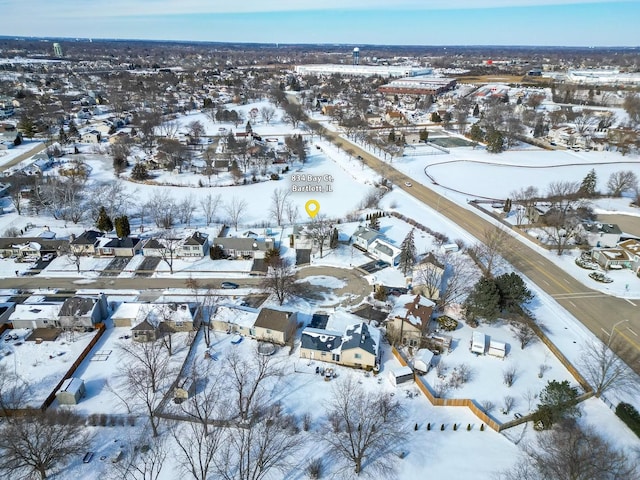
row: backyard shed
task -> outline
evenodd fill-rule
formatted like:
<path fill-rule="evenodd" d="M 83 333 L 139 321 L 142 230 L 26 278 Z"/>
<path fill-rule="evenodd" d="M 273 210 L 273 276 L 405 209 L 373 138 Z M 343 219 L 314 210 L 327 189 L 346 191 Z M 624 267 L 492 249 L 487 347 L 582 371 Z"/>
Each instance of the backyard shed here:
<path fill-rule="evenodd" d="M 56 398 L 61 405 L 76 405 L 85 394 L 85 387 L 84 382 L 81 378 L 71 377 L 64 381 L 60 389 L 56 394 Z"/>
<path fill-rule="evenodd" d="M 393 386 L 397 386 L 409 382 L 413 382 L 414 378 L 413 370 L 408 366 L 389 371 L 389 380 Z"/>
<path fill-rule="evenodd" d="M 414 358 L 413 365 L 415 370 L 423 374 L 428 372 L 430 368 L 432 359 L 434 355 L 433 352 L 427 349 L 419 349 L 416 354 Z"/>
<path fill-rule="evenodd" d="M 500 342 L 495 340 L 490 340 L 488 354 L 501 358 L 504 358 L 506 355 L 506 345 L 504 342 Z"/>
<path fill-rule="evenodd" d="M 480 332 L 475 331 L 472 335 L 471 344 L 471 352 L 473 353 L 484 354 L 486 346 L 486 338 L 484 334 Z"/>

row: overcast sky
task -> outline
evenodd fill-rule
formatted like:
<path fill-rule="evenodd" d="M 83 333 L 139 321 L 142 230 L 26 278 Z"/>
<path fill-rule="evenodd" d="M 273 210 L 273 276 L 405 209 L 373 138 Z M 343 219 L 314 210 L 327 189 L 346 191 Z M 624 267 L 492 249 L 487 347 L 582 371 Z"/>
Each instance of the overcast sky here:
<path fill-rule="evenodd" d="M 0 0 L 2 24 L 0 35 L 173 40 L 280 43 L 408 44 L 416 45 L 548 45 L 571 46 L 639 46 L 640 1 L 536 0 L 202 0 Z"/>

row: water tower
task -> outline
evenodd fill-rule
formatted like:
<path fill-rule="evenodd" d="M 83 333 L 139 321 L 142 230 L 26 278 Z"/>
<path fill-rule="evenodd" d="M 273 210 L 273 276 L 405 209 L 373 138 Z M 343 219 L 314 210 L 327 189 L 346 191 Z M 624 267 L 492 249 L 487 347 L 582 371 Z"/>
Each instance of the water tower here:
<path fill-rule="evenodd" d="M 358 47 L 355 47 L 353 50 L 353 65 L 359 65 L 359 53 L 360 51 Z"/>

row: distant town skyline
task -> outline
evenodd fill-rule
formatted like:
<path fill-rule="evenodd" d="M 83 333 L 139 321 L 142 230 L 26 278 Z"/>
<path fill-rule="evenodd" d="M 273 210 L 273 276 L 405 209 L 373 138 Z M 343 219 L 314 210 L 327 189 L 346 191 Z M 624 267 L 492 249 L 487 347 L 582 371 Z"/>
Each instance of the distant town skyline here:
<path fill-rule="evenodd" d="M 247 0 L 243 2 L 226 2 L 199 0 L 136 0 L 96 0 L 89 2 L 78 0 L 33 0 L 29 2 L 29 14 L 25 13 L 23 0 L 0 0 L 0 9 L 3 13 L 3 36 L 139 39 L 160 40 L 270 43 L 318 43 L 410 45 L 521 45 L 598 47 L 607 46 L 640 46 L 640 36 L 637 32 L 637 21 L 640 17 L 640 1 L 579 0 L 378 0 L 324 0 L 317 2 L 306 0 Z"/>

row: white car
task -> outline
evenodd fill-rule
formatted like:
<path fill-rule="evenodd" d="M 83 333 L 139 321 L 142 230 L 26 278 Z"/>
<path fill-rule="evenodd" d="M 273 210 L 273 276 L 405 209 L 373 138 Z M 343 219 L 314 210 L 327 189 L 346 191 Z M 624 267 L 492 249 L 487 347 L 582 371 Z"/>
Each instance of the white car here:
<path fill-rule="evenodd" d="M 406 187 L 412 187 L 412 183 L 407 181 L 404 183 Z"/>

